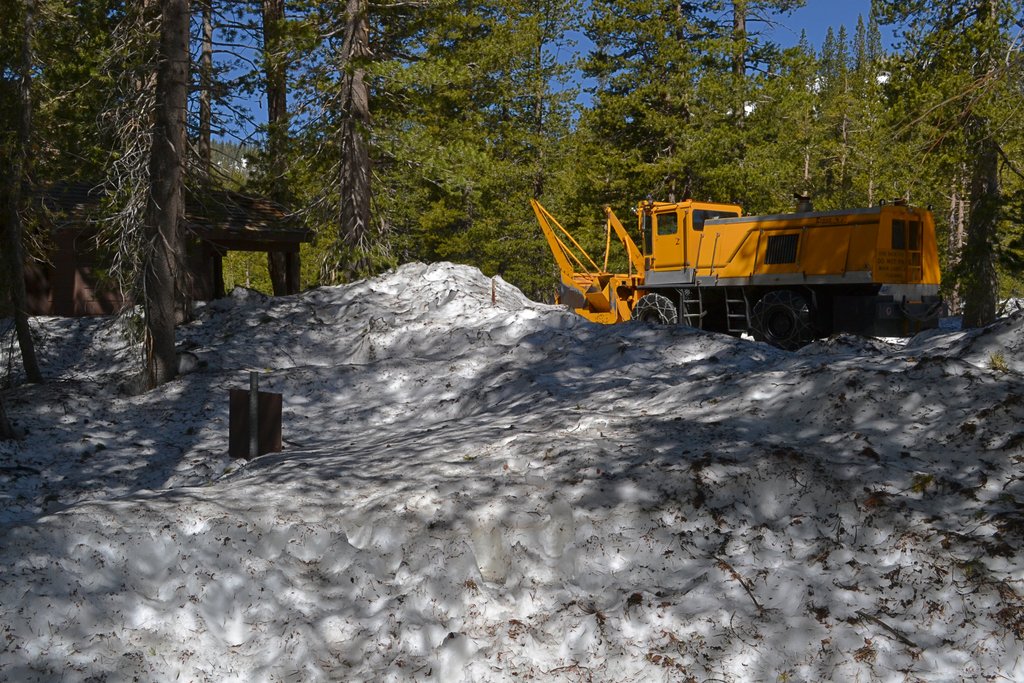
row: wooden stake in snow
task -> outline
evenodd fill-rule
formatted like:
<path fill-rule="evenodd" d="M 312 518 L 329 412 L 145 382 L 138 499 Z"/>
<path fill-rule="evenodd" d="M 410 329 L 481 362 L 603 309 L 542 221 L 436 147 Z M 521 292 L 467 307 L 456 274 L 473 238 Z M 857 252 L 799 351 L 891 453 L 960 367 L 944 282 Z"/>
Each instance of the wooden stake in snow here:
<path fill-rule="evenodd" d="M 10 423 L 7 418 L 2 399 L 0 399 L 0 440 L 14 439 L 16 435 Z"/>
<path fill-rule="evenodd" d="M 260 391 L 258 373 L 250 372 L 250 389 L 231 389 L 229 393 L 229 454 L 231 458 L 242 458 L 251 459 L 270 452 L 280 452 L 282 448 L 282 410 L 283 396 L 279 393 Z"/>
<path fill-rule="evenodd" d="M 496 283 L 494 278 L 492 276 L 491 285 L 491 302 L 492 306 L 496 305 Z"/>

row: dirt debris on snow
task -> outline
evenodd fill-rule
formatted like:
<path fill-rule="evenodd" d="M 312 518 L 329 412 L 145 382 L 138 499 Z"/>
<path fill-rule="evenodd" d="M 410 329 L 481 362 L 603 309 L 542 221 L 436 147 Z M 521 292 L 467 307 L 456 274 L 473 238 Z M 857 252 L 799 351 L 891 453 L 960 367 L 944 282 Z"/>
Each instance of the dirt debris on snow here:
<path fill-rule="evenodd" d="M 194 371 L 144 396 L 128 397 L 117 390 L 137 354 L 109 320 L 34 319 L 52 382 L 5 392 L 4 403 L 26 438 L 0 444 L 0 679 L 25 681 L 166 680 L 280 680 L 924 681 L 1024 679 L 1024 477 L 1023 313 L 1014 313 L 983 330 L 927 332 L 908 342 L 836 336 L 790 354 L 758 343 L 681 328 L 592 325 L 557 307 L 531 302 L 512 286 L 465 266 L 410 264 L 375 279 L 274 299 L 243 290 L 199 308 L 197 320 L 179 329 L 179 347 L 193 359 Z M 246 387 L 248 370 L 260 370 L 262 388 L 284 394 L 284 452 L 238 463 L 227 459 L 227 390 Z"/>

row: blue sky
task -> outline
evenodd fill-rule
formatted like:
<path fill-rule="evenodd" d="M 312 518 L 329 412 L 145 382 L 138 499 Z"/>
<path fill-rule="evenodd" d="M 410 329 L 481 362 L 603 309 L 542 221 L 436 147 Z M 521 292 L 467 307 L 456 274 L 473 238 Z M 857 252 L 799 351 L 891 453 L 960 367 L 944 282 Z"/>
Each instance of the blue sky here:
<path fill-rule="evenodd" d="M 871 0 L 806 0 L 805 6 L 779 19 L 779 24 L 770 35 L 780 44 L 784 46 L 795 45 L 798 41 L 802 30 L 806 31 L 808 39 L 815 49 L 819 49 L 830 26 L 836 29 L 841 25 L 846 25 L 848 35 L 852 38 L 859 16 L 863 15 L 866 22 L 870 12 Z M 883 42 L 891 46 L 891 30 L 887 27 L 882 27 Z"/>

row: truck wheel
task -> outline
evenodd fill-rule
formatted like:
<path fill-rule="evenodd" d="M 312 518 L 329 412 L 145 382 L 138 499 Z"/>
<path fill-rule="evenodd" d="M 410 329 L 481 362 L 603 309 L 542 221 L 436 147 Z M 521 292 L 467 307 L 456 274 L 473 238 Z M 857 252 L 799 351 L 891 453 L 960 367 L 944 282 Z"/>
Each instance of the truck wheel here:
<path fill-rule="evenodd" d="M 632 312 L 632 319 L 645 322 L 669 325 L 675 325 L 678 321 L 678 313 L 676 307 L 668 297 L 655 293 L 647 293 L 637 303 Z"/>
<path fill-rule="evenodd" d="M 814 337 L 809 304 L 806 299 L 798 293 L 786 290 L 770 291 L 762 297 L 753 308 L 751 323 L 755 339 L 786 350 L 795 350 L 810 341 Z"/>

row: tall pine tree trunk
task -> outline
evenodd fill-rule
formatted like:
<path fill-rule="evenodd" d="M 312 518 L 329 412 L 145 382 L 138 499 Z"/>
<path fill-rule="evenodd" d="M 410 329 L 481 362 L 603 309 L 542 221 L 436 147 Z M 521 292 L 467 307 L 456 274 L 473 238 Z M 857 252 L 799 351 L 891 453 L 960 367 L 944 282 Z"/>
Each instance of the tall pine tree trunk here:
<path fill-rule="evenodd" d="M 181 220 L 184 212 L 183 171 L 185 156 L 189 58 L 189 0 L 161 0 L 160 44 L 156 88 L 156 106 L 153 141 L 150 162 L 150 178 L 151 188 L 146 213 L 146 252 L 144 282 L 144 296 L 146 312 L 147 379 L 150 389 L 174 378 L 177 373 L 175 345 L 175 306 L 178 293 L 182 255 Z"/>
<path fill-rule="evenodd" d="M 28 176 L 31 153 L 30 149 L 32 130 L 32 47 L 34 28 L 34 0 L 23 0 L 23 27 L 20 64 L 19 119 L 18 127 L 17 148 L 6 174 L 7 180 L 4 190 L 6 197 L 6 252 L 10 279 L 10 288 L 16 331 L 24 367 L 28 381 L 39 384 L 43 381 L 37 360 L 28 320 L 22 241 L 22 224 L 21 220 L 22 186 Z"/>
<path fill-rule="evenodd" d="M 966 119 L 967 156 L 970 160 L 970 211 L 963 257 L 963 268 L 962 292 L 964 300 L 963 323 L 965 327 L 980 327 L 995 320 L 998 292 L 998 277 L 995 266 L 995 249 L 997 244 L 998 224 L 1002 201 L 999 179 L 999 152 L 990 121 L 983 115 L 972 113 Z M 979 83 L 991 76 L 996 59 L 990 46 L 998 44 L 999 31 L 994 0 L 978 0 L 974 8 L 981 35 L 986 37 L 987 46 L 976 46 L 973 68 L 975 81 Z"/>
<path fill-rule="evenodd" d="M 748 45 L 747 20 L 748 0 L 733 0 L 732 47 L 732 57 L 733 120 L 738 127 L 744 127 L 746 110 L 746 61 Z M 741 141 L 738 152 L 742 153 L 743 146 Z"/>
<path fill-rule="evenodd" d="M 342 74 L 340 110 L 341 120 L 340 140 L 341 158 L 339 181 L 340 202 L 339 239 L 347 254 L 348 262 L 340 265 L 341 273 L 347 280 L 369 272 L 368 248 L 370 215 L 370 184 L 371 168 L 367 137 L 370 124 L 369 90 L 364 64 L 369 57 L 369 25 L 367 13 L 367 0 L 346 0 L 346 24 L 341 56 Z"/>
<path fill-rule="evenodd" d="M 950 199 L 950 208 L 948 220 L 949 230 L 947 239 L 946 252 L 949 256 L 949 264 L 954 271 L 960 268 L 959 263 L 963 256 L 968 208 L 966 184 L 967 172 L 966 168 L 962 166 L 957 169 L 951 182 Z M 962 300 L 960 287 L 956 287 L 949 293 L 949 310 L 954 314 L 962 314 Z"/>
<path fill-rule="evenodd" d="M 199 103 L 199 133 L 198 150 L 202 173 L 207 179 L 210 175 L 212 166 L 212 100 L 213 78 L 213 23 L 212 19 L 213 9 L 212 4 L 213 0 L 200 0 L 202 12 L 202 47 L 200 61 L 200 86 L 198 95 Z"/>
<path fill-rule="evenodd" d="M 288 132 L 286 67 L 282 52 L 281 36 L 285 14 L 285 0 L 262 0 L 262 22 L 266 91 L 268 110 L 267 147 L 270 183 L 270 197 L 279 203 L 286 203 L 288 199 L 285 183 L 285 145 Z M 286 255 L 281 252 L 268 252 L 268 268 L 274 295 L 288 294 L 287 262 Z"/>
<path fill-rule="evenodd" d="M 733 0 L 733 19 L 732 32 L 733 42 L 732 71 L 736 84 L 745 81 L 746 63 L 747 33 L 746 25 L 747 17 L 747 0 Z"/>
<path fill-rule="evenodd" d="M 964 267 L 962 271 L 963 323 L 964 327 L 980 327 L 992 322 L 996 317 L 998 289 L 998 278 L 995 266 L 995 247 L 997 239 L 998 221 L 1002 201 L 999 179 L 999 155 L 996 143 L 989 134 L 987 121 L 978 117 L 969 126 L 969 138 L 974 139 L 971 169 L 970 210 L 962 260 Z"/>
<path fill-rule="evenodd" d="M 533 120 L 533 131 L 538 140 L 543 138 L 545 122 L 544 107 L 544 98 L 546 94 L 546 84 L 538 80 L 534 94 Z M 532 196 L 539 199 L 543 196 L 545 181 L 545 161 L 544 157 L 545 149 L 544 145 L 538 145 L 538 152 L 539 156 L 536 160 L 536 168 L 533 181 Z M 533 50 L 533 68 L 540 72 L 543 67 L 543 51 L 544 45 L 543 36 L 539 35 Z"/>

